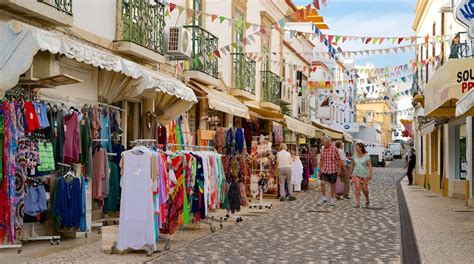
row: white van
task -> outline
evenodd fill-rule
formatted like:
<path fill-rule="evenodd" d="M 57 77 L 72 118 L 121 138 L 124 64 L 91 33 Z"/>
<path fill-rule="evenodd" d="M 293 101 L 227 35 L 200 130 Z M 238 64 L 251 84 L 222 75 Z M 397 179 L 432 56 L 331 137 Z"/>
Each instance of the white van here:
<path fill-rule="evenodd" d="M 385 167 L 386 164 L 384 154 L 385 149 L 382 144 L 374 143 L 364 143 L 366 149 L 368 153 L 371 158 L 372 164 L 372 166 L 378 166 Z"/>
<path fill-rule="evenodd" d="M 394 158 L 397 159 L 401 159 L 404 151 L 403 152 L 403 147 L 401 143 L 390 143 L 389 145 L 388 143 L 388 148 L 392 153 Z"/>

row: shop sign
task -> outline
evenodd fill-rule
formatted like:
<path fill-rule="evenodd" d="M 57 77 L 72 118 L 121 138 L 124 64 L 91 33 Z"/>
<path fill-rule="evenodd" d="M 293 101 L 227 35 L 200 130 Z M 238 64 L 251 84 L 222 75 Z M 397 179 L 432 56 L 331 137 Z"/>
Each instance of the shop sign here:
<path fill-rule="evenodd" d="M 469 69 L 468 71 L 467 69 L 463 71 L 459 71 L 457 74 L 457 80 L 456 78 L 457 83 L 461 84 L 461 90 L 463 94 L 469 91 L 473 88 L 474 88 L 474 73 L 473 69 Z"/>
<path fill-rule="evenodd" d="M 358 123 L 344 123 L 338 126 L 340 127 L 337 129 L 343 132 L 350 133 L 355 133 L 359 132 L 360 128 Z"/>
<path fill-rule="evenodd" d="M 466 26 L 468 29 L 468 36 L 472 39 L 474 39 L 474 0 L 461 0 L 457 6 L 455 12 L 455 16 L 457 21 L 462 24 Z"/>

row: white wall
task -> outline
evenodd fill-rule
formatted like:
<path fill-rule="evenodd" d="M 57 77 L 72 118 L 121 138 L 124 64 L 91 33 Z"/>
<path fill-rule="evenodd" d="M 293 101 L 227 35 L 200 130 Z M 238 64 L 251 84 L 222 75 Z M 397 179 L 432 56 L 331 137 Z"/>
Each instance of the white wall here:
<path fill-rule="evenodd" d="M 74 21 L 74 26 L 87 31 L 104 38 L 111 40 L 115 40 L 116 27 L 115 29 L 116 21 L 116 8 L 117 0 L 74 0 L 72 4 Z"/>

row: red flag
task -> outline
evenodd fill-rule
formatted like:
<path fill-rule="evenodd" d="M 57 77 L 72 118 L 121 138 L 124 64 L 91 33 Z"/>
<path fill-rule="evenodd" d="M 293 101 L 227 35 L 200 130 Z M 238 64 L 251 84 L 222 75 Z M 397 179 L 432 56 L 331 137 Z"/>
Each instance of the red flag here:
<path fill-rule="evenodd" d="M 328 35 L 328 42 L 331 43 L 332 43 L 332 41 L 334 37 L 334 35 Z"/>
<path fill-rule="evenodd" d="M 170 3 L 169 6 L 170 13 L 173 12 L 176 7 L 176 4 L 172 3 Z"/>
<path fill-rule="evenodd" d="M 324 42 L 325 38 L 326 37 L 322 34 L 320 34 L 320 42 Z"/>
<path fill-rule="evenodd" d="M 405 39 L 403 37 L 398 39 L 398 44 L 399 44 Z"/>
<path fill-rule="evenodd" d="M 320 0 L 314 0 L 313 3 L 314 7 L 318 10 L 320 10 L 319 1 Z"/>
<path fill-rule="evenodd" d="M 371 43 L 369 42 L 373 39 L 371 38 L 367 38 L 365 42 L 365 44 Z"/>
<path fill-rule="evenodd" d="M 308 15 L 309 13 L 310 15 L 311 8 L 311 4 L 308 4 L 306 7 Z"/>
<path fill-rule="evenodd" d="M 215 20 L 215 18 L 216 20 L 218 16 L 215 14 L 211 14 L 211 21 L 214 22 Z"/>
<path fill-rule="evenodd" d="M 325 8 L 327 5 L 327 0 L 322 0 L 322 4 Z"/>
<path fill-rule="evenodd" d="M 215 50 L 214 53 L 218 58 L 222 58 L 221 57 L 219 50 Z"/>

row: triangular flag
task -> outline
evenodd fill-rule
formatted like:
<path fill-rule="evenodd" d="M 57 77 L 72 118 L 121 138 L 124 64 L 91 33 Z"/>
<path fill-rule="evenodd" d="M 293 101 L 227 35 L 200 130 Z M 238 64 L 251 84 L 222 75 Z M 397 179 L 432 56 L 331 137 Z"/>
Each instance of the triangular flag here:
<path fill-rule="evenodd" d="M 211 21 L 213 22 L 217 19 L 218 15 L 214 14 L 211 14 Z"/>
<path fill-rule="evenodd" d="M 184 9 L 182 6 L 178 6 L 179 15 L 181 15 L 183 13 Z M 188 65 L 189 67 L 189 64 Z"/>
<path fill-rule="evenodd" d="M 245 27 L 247 31 L 251 26 L 251 23 L 247 22 L 245 22 Z"/>
<path fill-rule="evenodd" d="M 379 43 L 380 44 L 382 44 L 384 42 L 385 38 L 380 38 Z"/>
<path fill-rule="evenodd" d="M 314 7 L 318 10 L 320 10 L 319 1 L 320 0 L 314 0 L 313 3 Z"/>
<path fill-rule="evenodd" d="M 325 7 L 327 7 L 327 0 L 322 0 L 322 5 Z"/>
<path fill-rule="evenodd" d="M 396 36 L 395 38 L 394 36 L 392 39 L 392 44 L 395 44 L 397 40 Z"/>
<path fill-rule="evenodd" d="M 411 42 L 413 45 L 416 41 L 416 38 L 417 37 L 413 36 L 411 38 Z"/>
<path fill-rule="evenodd" d="M 320 34 L 320 42 L 324 42 L 325 38 L 326 37 L 322 34 Z"/>
<path fill-rule="evenodd" d="M 224 16 L 220 16 L 219 18 L 221 25 L 223 23 L 226 18 Z"/>
<path fill-rule="evenodd" d="M 214 52 L 215 56 L 218 56 L 216 57 L 221 58 L 221 56 L 219 50 L 215 50 Z"/>
<path fill-rule="evenodd" d="M 281 28 L 284 28 L 285 27 L 285 23 L 284 19 L 280 19 L 278 22 Z"/>
<path fill-rule="evenodd" d="M 166 17 L 170 16 L 170 14 L 169 10 L 165 10 L 165 12 L 164 16 Z"/>
<path fill-rule="evenodd" d="M 332 41 L 334 37 L 334 35 L 328 35 L 328 42 L 331 43 L 332 43 Z"/>
<path fill-rule="evenodd" d="M 342 42 L 344 43 L 347 39 L 347 37 L 345 36 L 342 37 Z"/>
<path fill-rule="evenodd" d="M 308 4 L 306 7 L 307 13 L 310 14 L 311 8 L 311 4 Z"/>
<path fill-rule="evenodd" d="M 373 39 L 373 44 L 376 44 L 378 42 L 378 38 L 376 37 L 374 38 Z"/>
<path fill-rule="evenodd" d="M 365 44 L 367 44 L 373 39 L 371 38 L 367 38 L 365 42 Z"/>
<path fill-rule="evenodd" d="M 240 29 L 242 25 L 243 21 L 241 20 L 237 20 L 235 25 L 236 25 L 237 28 Z"/>
<path fill-rule="evenodd" d="M 169 6 L 169 11 L 172 12 L 175 10 L 176 6 L 176 4 L 172 3 L 170 3 Z"/>

